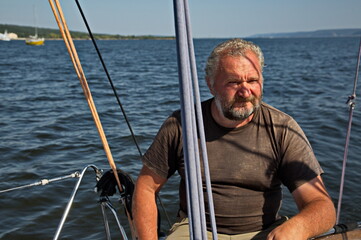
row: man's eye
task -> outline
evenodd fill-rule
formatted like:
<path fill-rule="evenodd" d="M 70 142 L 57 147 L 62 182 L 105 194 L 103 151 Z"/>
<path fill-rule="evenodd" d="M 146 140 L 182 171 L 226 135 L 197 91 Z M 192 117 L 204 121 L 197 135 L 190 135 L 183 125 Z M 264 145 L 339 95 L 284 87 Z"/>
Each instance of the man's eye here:
<path fill-rule="evenodd" d="M 248 81 L 248 83 L 253 84 L 258 83 L 258 79 L 252 79 Z"/>
<path fill-rule="evenodd" d="M 231 86 L 237 86 L 238 84 L 238 82 L 229 82 L 228 84 Z"/>

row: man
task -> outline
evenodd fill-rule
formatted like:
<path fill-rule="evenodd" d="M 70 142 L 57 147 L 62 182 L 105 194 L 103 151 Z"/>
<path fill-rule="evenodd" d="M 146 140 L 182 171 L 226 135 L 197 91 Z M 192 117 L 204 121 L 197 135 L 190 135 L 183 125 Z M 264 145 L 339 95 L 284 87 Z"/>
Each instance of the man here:
<path fill-rule="evenodd" d="M 261 49 L 253 43 L 238 39 L 232 39 L 217 46 L 209 56 L 206 68 L 206 81 L 211 93 L 215 97 L 202 103 L 204 124 L 217 228 L 219 239 L 235 239 L 304 240 L 322 233 L 332 228 L 335 222 L 335 210 L 332 202 L 326 191 L 321 178 L 322 170 L 314 155 L 308 140 L 299 126 L 292 118 L 262 101 L 263 85 L 262 69 L 264 61 Z M 143 167 L 137 180 L 133 202 L 133 215 L 139 239 L 157 239 L 157 216 L 155 195 L 174 172 L 178 171 L 181 177 L 180 190 L 180 221 L 173 226 L 168 239 L 189 239 L 185 190 L 185 179 L 181 130 L 180 112 L 178 111 L 170 116 L 162 126 L 152 144 L 143 158 Z M 299 210 L 298 214 L 286 221 L 278 215 L 282 197 L 281 184 L 285 185 L 291 192 Z"/>

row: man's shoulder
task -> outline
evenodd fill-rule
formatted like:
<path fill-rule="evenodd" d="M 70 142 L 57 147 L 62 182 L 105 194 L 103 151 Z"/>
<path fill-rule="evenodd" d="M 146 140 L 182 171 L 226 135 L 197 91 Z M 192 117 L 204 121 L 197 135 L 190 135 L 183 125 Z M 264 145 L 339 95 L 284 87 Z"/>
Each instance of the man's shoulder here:
<path fill-rule="evenodd" d="M 264 102 L 262 102 L 260 107 L 261 111 L 261 114 L 264 116 L 269 116 L 273 119 L 277 119 L 281 121 L 294 121 L 293 117 L 279 109 L 272 106 Z"/>
<path fill-rule="evenodd" d="M 288 115 L 279 109 L 265 102 L 262 102 L 261 104 L 261 108 L 264 110 L 273 112 L 277 114 L 284 114 Z"/>

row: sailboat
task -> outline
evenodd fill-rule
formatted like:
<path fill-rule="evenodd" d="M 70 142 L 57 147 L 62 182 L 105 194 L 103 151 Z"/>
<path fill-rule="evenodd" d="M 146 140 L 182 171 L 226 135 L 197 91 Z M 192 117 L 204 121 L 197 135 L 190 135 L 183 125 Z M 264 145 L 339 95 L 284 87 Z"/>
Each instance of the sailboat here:
<path fill-rule="evenodd" d="M 33 35 L 28 36 L 30 37 L 25 40 L 25 41 L 27 45 L 43 45 L 45 40 L 44 38 L 39 38 L 36 32 L 35 35 L 31 36 Z"/>
<path fill-rule="evenodd" d="M 45 40 L 44 38 L 39 38 L 38 36 L 36 20 L 35 7 L 34 8 L 34 17 L 35 25 L 34 23 L 35 27 L 35 35 L 30 35 L 27 39 L 26 37 L 25 43 L 28 45 L 43 45 Z"/>

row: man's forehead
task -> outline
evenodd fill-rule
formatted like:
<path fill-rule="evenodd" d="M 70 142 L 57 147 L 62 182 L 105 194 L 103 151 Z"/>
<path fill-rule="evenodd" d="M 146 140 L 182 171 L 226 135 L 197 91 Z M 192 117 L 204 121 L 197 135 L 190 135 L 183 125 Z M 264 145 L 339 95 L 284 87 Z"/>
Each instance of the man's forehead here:
<path fill-rule="evenodd" d="M 220 63 L 221 63 L 228 58 L 241 59 L 245 59 L 251 63 L 257 71 L 261 74 L 262 70 L 261 69 L 261 65 L 258 56 L 253 52 L 249 50 L 242 55 L 233 55 L 225 54 L 220 57 Z M 218 66 L 221 68 L 222 68 L 222 66 Z"/>
<path fill-rule="evenodd" d="M 257 54 L 252 51 L 248 50 L 250 51 L 248 51 L 245 53 L 245 57 L 247 58 L 256 64 L 260 65 L 259 59 L 257 55 Z"/>

